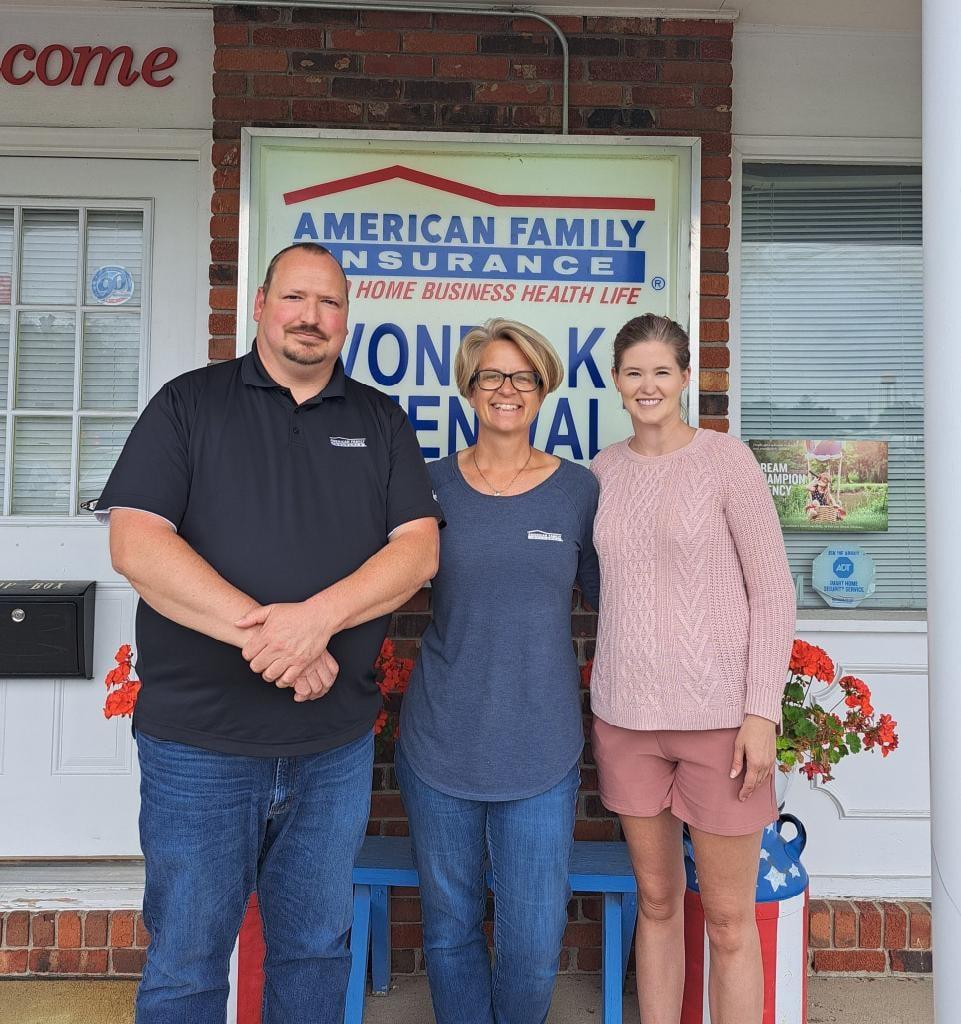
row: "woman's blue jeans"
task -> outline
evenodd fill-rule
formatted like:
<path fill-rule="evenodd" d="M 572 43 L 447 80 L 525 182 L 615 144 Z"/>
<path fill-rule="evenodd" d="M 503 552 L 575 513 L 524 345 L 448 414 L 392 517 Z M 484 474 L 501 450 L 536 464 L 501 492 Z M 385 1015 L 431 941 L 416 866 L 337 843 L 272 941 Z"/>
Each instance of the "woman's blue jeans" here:
<path fill-rule="evenodd" d="M 266 942 L 263 1024 L 342 1024 L 350 961 L 346 941 L 352 918 L 352 868 L 364 836 L 369 810 L 373 745 L 372 734 L 320 754 L 275 758 L 224 754 L 137 734 L 141 779 L 140 837 L 146 865 L 144 916 L 151 938 L 136 1004 L 136 1024 L 223 1024 L 226 1017 L 229 960 L 250 893 L 256 889 Z"/>
<path fill-rule="evenodd" d="M 545 792 L 526 799 L 484 802 L 452 797 L 432 788 L 418 777 L 398 749 L 394 764 L 409 819 L 420 884 L 426 965 L 437 1024 L 543 1024 L 550 1008 L 570 896 L 569 875 L 579 771 L 576 764 L 561 782 Z M 487 894 L 485 870 L 489 860 L 494 898 L 494 964 L 491 968 L 484 928 Z"/>

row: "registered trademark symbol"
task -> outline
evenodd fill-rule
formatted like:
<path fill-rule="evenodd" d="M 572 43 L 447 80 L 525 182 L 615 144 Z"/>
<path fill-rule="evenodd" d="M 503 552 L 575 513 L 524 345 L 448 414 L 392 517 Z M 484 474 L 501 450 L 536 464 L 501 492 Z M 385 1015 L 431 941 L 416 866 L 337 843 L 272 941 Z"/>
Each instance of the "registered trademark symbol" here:
<path fill-rule="evenodd" d="M 666 285 L 666 282 L 664 278 L 659 276 L 654 276 L 651 281 L 651 286 L 654 290 L 659 291 L 664 289 Z"/>

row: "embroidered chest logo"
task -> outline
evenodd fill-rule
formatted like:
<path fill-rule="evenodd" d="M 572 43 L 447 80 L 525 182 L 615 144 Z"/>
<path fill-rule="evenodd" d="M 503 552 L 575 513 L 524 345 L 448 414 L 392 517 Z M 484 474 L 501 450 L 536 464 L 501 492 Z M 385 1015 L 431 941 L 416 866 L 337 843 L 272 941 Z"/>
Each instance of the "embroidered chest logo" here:
<path fill-rule="evenodd" d="M 366 448 L 366 437 L 353 438 L 330 436 L 329 441 L 332 446 L 344 448 Z"/>
<path fill-rule="evenodd" d="M 543 531 L 535 529 L 527 532 L 527 540 L 563 542 L 563 537 L 561 533 Z"/>

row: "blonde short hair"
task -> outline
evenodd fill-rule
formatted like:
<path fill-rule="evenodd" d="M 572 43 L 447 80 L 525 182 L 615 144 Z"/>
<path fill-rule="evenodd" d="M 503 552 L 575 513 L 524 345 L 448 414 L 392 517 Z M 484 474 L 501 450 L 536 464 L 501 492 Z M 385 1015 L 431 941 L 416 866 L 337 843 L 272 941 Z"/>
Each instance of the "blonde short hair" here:
<path fill-rule="evenodd" d="M 554 391 L 563 382 L 564 368 L 559 356 L 548 340 L 534 329 L 517 321 L 494 317 L 481 326 L 471 329 L 463 338 L 456 355 L 454 370 L 456 384 L 461 395 L 467 399 L 471 391 L 471 381 L 478 369 L 482 353 L 486 345 L 495 340 L 505 340 L 514 343 L 541 379 L 540 393 L 542 397 Z"/>

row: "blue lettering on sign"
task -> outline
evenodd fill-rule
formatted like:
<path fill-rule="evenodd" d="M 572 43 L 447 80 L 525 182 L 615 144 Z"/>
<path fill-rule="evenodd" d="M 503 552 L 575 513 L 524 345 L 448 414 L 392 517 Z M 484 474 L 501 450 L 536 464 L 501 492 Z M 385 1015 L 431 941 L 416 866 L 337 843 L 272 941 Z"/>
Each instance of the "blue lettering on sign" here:
<path fill-rule="evenodd" d="M 428 360 L 433 368 L 438 385 L 449 386 L 451 378 L 451 325 L 442 325 L 441 350 L 438 350 L 426 325 L 418 324 L 416 329 L 415 352 L 415 361 L 416 369 L 415 380 L 417 385 L 424 385 L 426 364 Z"/>
<path fill-rule="evenodd" d="M 470 330 L 470 325 L 445 324 L 432 329 L 426 324 L 416 324 L 406 331 L 397 324 L 387 323 L 372 325 L 362 322 L 355 325 L 344 347 L 343 356 L 346 374 L 351 377 L 359 359 L 366 362 L 372 382 L 392 392 L 391 397 L 405 408 L 420 442 L 423 456 L 430 459 L 453 453 L 477 442 L 478 419 L 461 395 L 440 393 L 399 396 L 395 390 L 405 382 L 421 386 L 447 388 L 453 384 L 452 360 L 454 340 Z M 556 406 L 548 413 L 549 424 L 540 446 L 549 453 L 558 452 L 576 460 L 592 459 L 600 450 L 600 399 L 588 397 L 586 422 L 579 422 L 570 397 L 558 397 Z M 591 383 L 603 386 L 599 368 L 590 353 L 601 337 L 605 328 L 589 329 L 586 339 L 582 340 L 574 329 L 571 333 L 571 363 L 586 366 Z M 447 403 L 446 446 L 444 450 L 440 413 Z M 539 432 L 539 416 L 535 416 L 529 431 L 531 444 Z M 591 387 L 587 381 L 581 380 L 580 388 Z M 577 386 L 576 372 L 570 386 Z M 362 347 L 366 347 L 366 357 L 361 354 Z"/>
<path fill-rule="evenodd" d="M 469 447 L 476 443 L 478 428 L 478 420 L 476 414 L 469 416 L 464 407 L 463 400 L 458 396 L 450 396 L 449 401 L 447 450 L 449 454 L 457 451 L 464 447 Z M 458 431 L 462 440 L 458 441 Z"/>
<path fill-rule="evenodd" d="M 396 245 L 334 242 L 325 239 L 326 246 L 339 261 L 348 276 L 371 276 L 419 278 L 545 281 L 549 280 L 644 283 L 645 278 L 645 253 L 641 251 L 624 252 L 607 249 L 520 248 L 450 245 Z"/>
<path fill-rule="evenodd" d="M 583 454 L 569 400 L 563 396 L 558 401 L 545 446 L 545 451 L 552 454 L 559 447 L 571 449 L 571 457 L 576 460 L 583 460 Z"/>
<path fill-rule="evenodd" d="M 294 242 L 300 242 L 310 240 L 317 241 L 319 237 L 313 218 L 310 213 L 304 212 L 300 218 L 294 232 Z"/>
<path fill-rule="evenodd" d="M 387 323 L 378 326 L 371 335 L 368 351 L 368 366 L 372 378 L 379 386 L 393 386 L 400 382 L 406 374 L 409 360 L 409 348 L 406 334 L 398 325 Z M 398 350 L 398 361 L 396 370 L 392 373 L 386 372 L 381 368 L 380 344 L 382 339 L 389 337 L 396 339 Z"/>
<path fill-rule="evenodd" d="M 437 430 L 439 423 L 438 419 L 421 418 L 419 412 L 421 408 L 435 408 L 440 406 L 440 395 L 417 395 L 409 397 L 408 412 L 410 422 L 415 432 L 421 430 Z M 439 458 L 441 453 L 439 447 L 420 447 L 424 458 Z"/>
<path fill-rule="evenodd" d="M 569 329 L 568 344 L 568 387 L 574 387 L 577 383 L 577 371 L 582 364 L 586 366 L 592 383 L 597 387 L 604 387 L 604 381 L 590 352 L 604 334 L 604 328 L 595 328 L 591 331 L 583 345 L 578 345 L 578 330 L 575 326 Z"/>
<path fill-rule="evenodd" d="M 846 579 L 852 575 L 854 571 L 854 564 L 852 560 L 845 556 L 836 558 L 832 566 L 833 571 L 835 575 L 842 579 Z"/>

